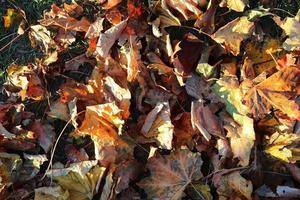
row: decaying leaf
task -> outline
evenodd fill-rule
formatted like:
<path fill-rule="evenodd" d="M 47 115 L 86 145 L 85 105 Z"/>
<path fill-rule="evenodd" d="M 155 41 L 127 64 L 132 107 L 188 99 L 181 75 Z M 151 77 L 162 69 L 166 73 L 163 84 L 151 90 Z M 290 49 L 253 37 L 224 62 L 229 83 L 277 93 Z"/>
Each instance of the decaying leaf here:
<path fill-rule="evenodd" d="M 26 98 L 37 100 L 43 100 L 45 96 L 45 90 L 43 86 L 43 84 L 41 80 L 38 76 L 37 74 L 32 67 L 26 66 L 17 66 L 13 64 L 8 67 L 7 71 L 8 75 L 7 81 L 5 84 L 5 89 L 10 92 L 14 93 L 18 93 L 22 100 L 28 99 Z"/>
<path fill-rule="evenodd" d="M 151 157 L 147 164 L 147 167 L 151 173 L 150 177 L 148 177 L 141 181 L 138 185 L 144 189 L 145 189 L 149 199 L 158 199 L 175 200 L 179 199 L 183 196 L 183 192 L 188 185 L 193 181 L 197 180 L 203 176 L 200 170 L 202 163 L 201 156 L 197 153 L 193 153 L 188 150 L 180 150 L 175 152 L 174 152 L 167 156 Z"/>
<path fill-rule="evenodd" d="M 191 119 L 192 125 L 194 129 L 198 129 L 199 131 L 208 142 L 211 138 L 211 134 L 212 135 L 219 137 L 223 137 L 221 128 L 217 118 L 212 112 L 209 107 L 203 105 L 203 99 L 202 101 L 201 99 L 196 102 L 192 102 L 191 109 Z"/>
<path fill-rule="evenodd" d="M 0 152 L 0 194 L 3 193 L 5 193 L 5 191 L 12 183 L 16 181 L 18 177 L 16 173 L 20 168 L 21 164 L 22 164 L 22 160 L 21 160 L 19 155 L 15 154 L 10 154 L 2 152 Z"/>
<path fill-rule="evenodd" d="M 172 149 L 172 143 L 174 127 L 171 121 L 170 116 L 170 110 L 169 103 L 167 102 L 159 102 L 152 111 L 148 114 L 146 118 L 143 126 L 141 130 L 141 133 L 143 133 L 145 137 L 150 138 L 154 138 L 157 142 L 158 146 L 164 149 L 168 149 L 168 150 Z"/>
<path fill-rule="evenodd" d="M 217 187 L 217 191 L 219 195 L 219 199 L 221 200 L 232 199 L 242 200 L 244 198 L 250 200 L 252 199 L 251 195 L 253 188 L 251 181 L 249 181 L 242 177 L 239 172 L 232 172 L 232 173 L 225 175 L 221 176 L 217 175 L 213 178 L 214 185 Z"/>
<path fill-rule="evenodd" d="M 127 24 L 127 20 L 123 20 L 118 24 L 105 31 L 105 32 L 100 34 L 97 44 L 96 51 L 100 56 L 104 57 L 104 58 L 109 56 L 109 52 L 111 48 L 114 44 L 119 38 L 121 34 L 125 28 Z"/>
<path fill-rule="evenodd" d="M 130 146 L 118 136 L 122 133 L 122 128 L 124 121 L 121 117 L 121 110 L 113 103 L 104 104 L 92 106 L 88 106 L 85 114 L 85 118 L 82 124 L 78 129 L 77 134 L 82 135 L 90 135 L 95 145 L 95 152 L 97 160 L 100 160 L 104 164 L 119 162 L 121 158 L 122 160 L 130 154 L 131 150 Z"/>
<path fill-rule="evenodd" d="M 64 191 L 60 186 L 55 186 L 57 187 L 43 187 L 37 188 L 33 191 L 35 191 L 35 195 L 34 200 L 66 200 L 70 199 L 69 193 L 68 191 Z"/>
<path fill-rule="evenodd" d="M 39 21 L 41 25 L 46 26 L 55 26 L 61 28 L 65 30 L 73 31 L 86 32 L 88 31 L 90 24 L 90 22 L 84 17 L 80 19 L 82 20 L 79 20 L 69 15 L 73 13 L 70 13 L 71 10 L 62 9 L 57 6 L 58 5 L 53 4 L 52 6 L 52 10 L 48 12 L 44 13 L 44 18 Z M 73 9 L 77 9 L 77 6 L 74 6 Z M 73 7 L 67 7 L 71 9 Z"/>
<path fill-rule="evenodd" d="M 294 162 L 298 160 L 297 157 L 293 157 L 293 151 L 297 151 L 295 148 L 291 147 L 289 147 L 290 145 L 299 141 L 300 141 L 300 139 L 299 135 L 295 134 L 283 133 L 281 134 L 277 132 L 269 137 L 267 141 L 268 144 L 265 150 L 265 152 L 276 158 L 277 158 L 286 162 Z"/>
<path fill-rule="evenodd" d="M 271 76 L 253 87 L 247 93 L 243 100 L 243 101 L 255 118 L 261 118 L 270 111 L 271 106 L 282 111 L 285 114 L 292 118 L 296 119 L 300 119 L 300 111 L 296 102 L 294 101 L 296 93 L 295 89 L 299 86 L 299 80 L 300 70 L 295 67 L 287 67 L 275 73 Z"/>
<path fill-rule="evenodd" d="M 84 161 L 84 162 L 72 164 L 71 167 L 63 169 L 54 169 L 48 172 L 48 176 L 52 177 L 62 189 L 69 193 L 70 199 L 79 200 L 92 200 L 94 196 L 97 192 L 99 187 L 99 184 L 104 174 L 105 168 L 103 167 L 99 167 L 95 161 Z"/>
<path fill-rule="evenodd" d="M 236 56 L 240 53 L 240 49 L 241 43 L 244 40 L 248 38 L 253 34 L 254 30 L 254 23 L 249 21 L 248 21 L 247 17 L 240 17 L 230 22 L 224 26 L 220 28 L 217 32 L 214 33 L 213 37 L 215 41 L 223 45 L 225 49 L 232 53 L 232 54 Z"/>

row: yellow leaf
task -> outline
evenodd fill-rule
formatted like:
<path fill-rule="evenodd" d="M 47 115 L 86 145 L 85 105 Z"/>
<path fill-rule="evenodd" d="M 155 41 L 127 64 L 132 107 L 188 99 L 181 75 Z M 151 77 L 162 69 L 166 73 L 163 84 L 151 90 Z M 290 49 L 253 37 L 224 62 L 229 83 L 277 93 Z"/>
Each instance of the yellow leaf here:
<path fill-rule="evenodd" d="M 68 191 L 64 191 L 60 186 L 55 186 L 57 187 L 43 187 L 35 189 L 35 195 L 34 200 L 69 200 L 70 198 L 69 193 Z"/>
<path fill-rule="evenodd" d="M 265 150 L 265 152 L 276 158 L 277 158 L 286 162 L 296 161 L 298 159 L 295 159 L 296 157 L 293 152 L 297 153 L 297 149 L 296 148 L 288 147 L 291 145 L 299 141 L 300 141 L 300 136 L 296 134 L 283 133 L 281 134 L 277 132 L 273 134 L 272 134 L 270 138 L 267 140 L 268 144 Z"/>
<path fill-rule="evenodd" d="M 222 8 L 224 4 L 225 5 L 228 7 L 228 8 L 238 12 L 243 12 L 247 4 L 249 3 L 248 0 L 223 0 L 221 3 Z"/>
<path fill-rule="evenodd" d="M 297 92 L 296 90 L 298 86 L 298 78 L 300 74 L 300 70 L 296 67 L 285 67 L 285 68 L 275 73 L 271 76 L 253 87 L 248 91 L 243 100 L 246 106 L 248 107 L 255 118 L 262 118 L 265 114 L 269 113 L 271 106 L 282 111 L 284 113 L 290 117 L 294 119 L 300 119 L 300 112 L 297 103 L 293 100 L 296 98 Z"/>
<path fill-rule="evenodd" d="M 16 19 L 17 12 L 16 10 L 12 8 L 8 8 L 6 12 L 6 16 L 3 16 L 4 22 L 4 27 L 7 28 L 11 27 L 12 23 L 13 24 L 15 17 Z"/>

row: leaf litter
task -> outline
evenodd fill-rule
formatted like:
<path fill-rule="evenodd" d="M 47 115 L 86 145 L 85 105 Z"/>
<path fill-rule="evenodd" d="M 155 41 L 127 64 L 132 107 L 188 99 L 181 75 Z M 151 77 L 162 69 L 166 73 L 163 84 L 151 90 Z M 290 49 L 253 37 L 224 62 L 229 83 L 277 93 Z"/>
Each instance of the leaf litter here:
<path fill-rule="evenodd" d="M 152 1 L 130 0 L 103 0 L 53 4 L 36 24 L 21 23 L 17 18 L 27 18 L 21 9 L 9 8 L 4 19 L 4 27 L 8 28 L 15 23 L 20 23 L 20 29 L 29 31 L 19 33 L 28 38 L 32 46 L 44 54 L 33 62 L 22 65 L 12 64 L 6 68 L 7 80 L 2 86 L 2 95 L 6 98 L 0 105 L 0 199 L 68 200 L 151 199 L 175 200 L 180 199 L 299 199 L 300 147 L 299 125 L 300 115 L 299 102 L 300 65 L 299 58 L 300 38 L 299 33 L 300 11 L 293 16 L 283 17 L 266 1 L 260 1 L 265 7 L 253 8 L 248 0 L 216 0 L 186 1 L 164 0 Z M 80 42 L 82 51 L 78 52 L 71 51 Z M 87 10 L 91 6 L 98 9 Z M 36 105 L 41 105 L 38 113 Z"/>

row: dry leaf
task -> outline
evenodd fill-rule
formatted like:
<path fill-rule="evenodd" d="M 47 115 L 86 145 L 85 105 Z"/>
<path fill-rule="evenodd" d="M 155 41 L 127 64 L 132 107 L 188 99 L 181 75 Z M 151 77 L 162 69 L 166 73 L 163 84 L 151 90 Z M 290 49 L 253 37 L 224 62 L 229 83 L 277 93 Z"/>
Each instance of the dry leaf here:
<path fill-rule="evenodd" d="M 73 164 L 69 168 L 61 169 L 55 169 L 48 172 L 47 175 L 52 177 L 63 189 L 69 193 L 70 199 L 79 200 L 92 200 L 95 194 L 98 192 L 99 184 L 104 175 L 104 172 L 106 168 L 97 166 L 97 162 L 85 161 L 84 162 Z"/>
<path fill-rule="evenodd" d="M 88 106 L 86 109 L 85 118 L 78 130 L 76 134 L 83 135 L 90 135 L 95 145 L 95 151 L 96 159 L 105 165 L 111 163 L 120 162 L 121 159 L 125 159 L 130 154 L 131 150 L 130 146 L 124 141 L 120 137 L 117 133 L 121 134 L 122 128 L 124 121 L 121 117 L 121 110 L 113 103 L 104 104 L 92 106 Z"/>
<path fill-rule="evenodd" d="M 248 6 L 249 1 L 247 0 L 224 0 L 220 3 L 221 7 L 227 6 L 228 8 L 238 12 L 243 12 L 246 6 L 247 4 Z"/>
<path fill-rule="evenodd" d="M 118 24 L 105 31 L 105 32 L 100 34 L 97 44 L 96 51 L 100 56 L 104 57 L 104 58 L 109 56 L 109 52 L 111 48 L 114 44 L 119 38 L 121 34 L 125 28 L 127 24 L 127 20 L 123 20 Z"/>
<path fill-rule="evenodd" d="M 26 98 L 33 99 L 39 101 L 39 100 L 43 100 L 45 96 L 45 90 L 43 86 L 42 82 L 38 76 L 32 68 L 33 67 L 25 66 L 17 66 L 13 64 L 12 63 L 7 69 L 8 76 L 5 85 L 5 89 L 10 92 L 14 93 L 18 93 L 22 100 L 28 99 Z"/>
<path fill-rule="evenodd" d="M 248 107 L 255 118 L 262 118 L 265 114 L 269 113 L 271 106 L 282 111 L 285 114 L 294 119 L 300 119 L 300 112 L 299 107 L 295 101 L 294 101 L 296 93 L 295 89 L 299 86 L 299 80 L 300 70 L 295 67 L 287 67 L 275 73 L 271 76 L 253 87 L 248 91 L 243 100 L 246 106 Z"/>
<path fill-rule="evenodd" d="M 204 106 L 203 103 L 203 99 L 202 101 L 201 99 L 196 102 L 192 102 L 191 109 L 191 119 L 192 125 L 194 129 L 198 129 L 199 131 L 208 142 L 211 138 L 211 134 L 212 135 L 219 137 L 224 138 L 220 125 L 217 118 L 208 106 Z"/>
<path fill-rule="evenodd" d="M 298 159 L 296 157 L 294 158 L 293 156 L 294 152 L 292 152 L 297 150 L 288 146 L 291 146 L 290 145 L 299 141 L 300 141 L 300 139 L 299 135 L 295 134 L 293 134 L 283 133 L 281 134 L 277 132 L 273 134 L 268 139 L 267 143 L 269 144 L 266 147 L 265 152 L 271 155 L 276 158 L 277 158 L 286 162 L 293 162 Z"/>
<path fill-rule="evenodd" d="M 240 49 L 241 43 L 244 40 L 248 38 L 253 34 L 254 30 L 254 23 L 249 21 L 248 21 L 247 17 L 243 16 L 232 21 L 227 24 L 219 29 L 218 31 L 214 33 L 213 37 L 216 42 L 222 44 L 226 50 L 232 53 L 232 54 L 236 56 L 240 53 Z"/>
<path fill-rule="evenodd" d="M 138 185 L 145 190 L 148 196 L 148 199 L 155 199 L 176 200 L 181 198 L 185 189 L 192 181 L 196 181 L 202 177 L 201 169 L 202 161 L 199 153 L 193 153 L 188 150 L 180 150 L 170 154 L 166 156 L 153 157 L 148 160 L 147 167 L 151 173 L 150 177 L 143 179 Z"/>
<path fill-rule="evenodd" d="M 249 199 L 247 200 L 252 200 L 251 194 L 253 190 L 252 182 L 245 179 L 241 176 L 239 172 L 232 172 L 232 173 L 225 175 L 222 176 L 217 174 L 213 179 L 214 184 L 217 188 L 217 191 L 219 195 L 219 199 L 222 200 L 232 199 L 241 200 L 244 198 Z"/>
<path fill-rule="evenodd" d="M 288 16 L 286 20 L 283 24 L 279 24 L 282 29 L 283 29 L 285 33 L 288 37 L 283 44 L 283 48 L 288 51 L 299 50 L 300 44 L 300 40 L 299 36 L 300 32 L 300 12 L 298 11 L 297 15 L 293 18 L 289 17 Z"/>
<path fill-rule="evenodd" d="M 66 200 L 70 199 L 69 193 L 68 191 L 64 191 L 60 186 L 55 186 L 57 187 L 43 187 L 37 188 L 34 190 L 35 194 L 34 200 Z"/>
<path fill-rule="evenodd" d="M 165 102 L 159 102 L 153 110 L 148 114 L 146 118 L 143 126 L 141 130 L 141 133 L 143 133 L 145 137 L 149 138 L 153 138 L 156 140 L 159 147 L 165 149 L 171 150 L 172 148 L 172 143 L 174 127 L 172 124 L 170 117 L 170 110 L 169 103 Z"/>

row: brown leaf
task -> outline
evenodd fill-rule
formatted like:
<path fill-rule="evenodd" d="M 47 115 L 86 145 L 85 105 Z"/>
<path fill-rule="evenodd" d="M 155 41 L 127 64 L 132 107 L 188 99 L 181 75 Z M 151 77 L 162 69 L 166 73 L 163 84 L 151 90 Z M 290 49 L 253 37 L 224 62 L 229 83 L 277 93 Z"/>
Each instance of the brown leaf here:
<path fill-rule="evenodd" d="M 250 109 L 255 118 L 262 118 L 265 114 L 269 113 L 271 106 L 282 111 L 284 113 L 290 117 L 294 119 L 300 119 L 300 112 L 297 103 L 294 101 L 296 93 L 295 89 L 299 86 L 299 80 L 300 70 L 295 67 L 287 67 L 277 72 L 265 80 L 256 85 L 251 89 L 247 93 L 244 98 L 243 101 Z"/>
<path fill-rule="evenodd" d="M 204 106 L 203 104 L 203 100 L 200 100 L 196 102 L 192 102 L 191 111 L 191 119 L 192 125 L 194 129 L 198 129 L 199 131 L 208 142 L 211 138 L 211 134 L 212 135 L 219 137 L 224 138 L 224 137 L 222 133 L 220 125 L 217 118 L 208 106 Z"/>
<path fill-rule="evenodd" d="M 145 190 L 148 196 L 148 199 L 159 199 L 172 200 L 179 199 L 183 196 L 183 192 L 188 185 L 193 181 L 195 181 L 202 177 L 201 169 L 202 161 L 199 153 L 193 153 L 188 150 L 180 150 L 170 154 L 166 156 L 153 157 L 148 160 L 147 167 L 151 173 L 150 177 L 147 177 L 137 184 Z"/>
<path fill-rule="evenodd" d="M 70 16 L 68 12 L 65 10 L 58 7 L 54 4 L 52 6 L 52 10 L 49 12 L 44 13 L 44 19 L 39 20 L 39 23 L 44 26 L 56 26 L 65 30 L 71 30 L 81 32 L 87 32 L 90 26 L 90 23 L 88 19 L 84 17 L 79 20 L 75 18 Z"/>
<path fill-rule="evenodd" d="M 184 112 L 175 117 L 173 121 L 174 125 L 174 134 L 176 137 L 176 143 L 174 143 L 178 146 L 187 145 L 188 147 L 192 147 L 193 145 L 193 137 L 196 133 L 193 128 L 192 126 L 191 119 L 191 114 L 188 112 Z"/>

